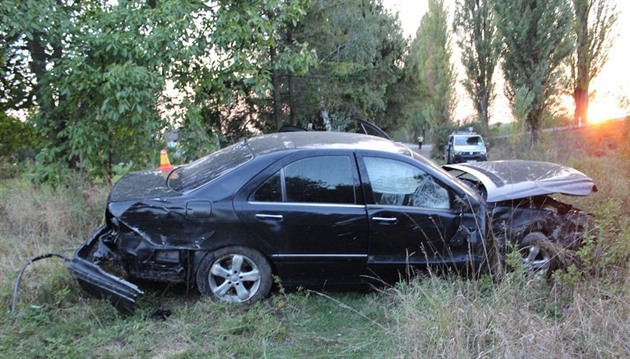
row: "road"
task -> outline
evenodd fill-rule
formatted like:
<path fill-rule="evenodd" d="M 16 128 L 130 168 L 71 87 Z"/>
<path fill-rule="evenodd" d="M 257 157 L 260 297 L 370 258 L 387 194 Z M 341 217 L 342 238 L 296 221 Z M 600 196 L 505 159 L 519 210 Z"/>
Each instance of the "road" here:
<path fill-rule="evenodd" d="M 416 152 L 420 154 L 428 159 L 432 159 L 431 158 L 430 154 L 432 149 L 432 145 L 430 144 L 423 144 L 422 149 L 418 149 L 418 144 L 406 143 L 403 144 L 405 145 Z"/>

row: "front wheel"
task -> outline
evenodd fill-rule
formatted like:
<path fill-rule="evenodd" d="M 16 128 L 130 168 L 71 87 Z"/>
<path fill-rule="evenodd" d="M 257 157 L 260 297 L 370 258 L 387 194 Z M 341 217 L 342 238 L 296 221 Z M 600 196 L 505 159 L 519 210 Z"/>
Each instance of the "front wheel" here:
<path fill-rule="evenodd" d="M 553 242 L 549 241 L 546 235 L 540 232 L 533 232 L 526 235 L 521 242 L 519 246 L 520 260 L 524 267 L 525 275 L 532 279 L 540 280 L 550 275 L 554 268 L 558 253 Z"/>
<path fill-rule="evenodd" d="M 271 288 L 272 282 L 272 271 L 267 259 L 259 252 L 249 248 L 238 246 L 233 246 L 220 249 L 209 254 L 201 261 L 196 274 L 197 286 L 202 295 L 210 296 L 214 299 L 230 302 L 255 302 L 267 296 Z"/>

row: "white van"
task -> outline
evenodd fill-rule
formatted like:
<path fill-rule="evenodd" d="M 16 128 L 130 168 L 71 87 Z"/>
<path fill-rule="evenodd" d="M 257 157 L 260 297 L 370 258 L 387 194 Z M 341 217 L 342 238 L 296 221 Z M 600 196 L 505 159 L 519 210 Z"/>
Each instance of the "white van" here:
<path fill-rule="evenodd" d="M 449 135 L 445 150 L 444 157 L 447 164 L 464 162 L 487 161 L 487 149 L 482 136 L 472 131 L 457 131 Z"/>

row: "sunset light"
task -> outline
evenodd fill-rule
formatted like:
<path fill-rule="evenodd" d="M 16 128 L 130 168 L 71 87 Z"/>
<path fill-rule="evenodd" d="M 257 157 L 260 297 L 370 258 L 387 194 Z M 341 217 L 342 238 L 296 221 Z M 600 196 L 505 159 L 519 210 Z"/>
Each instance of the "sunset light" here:
<path fill-rule="evenodd" d="M 592 124 L 602 122 L 607 120 L 620 118 L 629 115 L 619 105 L 617 99 L 610 97 L 606 97 L 604 98 L 597 98 L 590 102 L 589 107 L 588 113 L 589 115 L 588 122 Z"/>
<path fill-rule="evenodd" d="M 593 124 L 630 115 L 630 109 L 622 109 L 619 102 L 619 97 L 628 97 L 630 93 L 630 72 L 626 71 L 627 65 L 627 45 L 630 38 L 630 1 L 617 0 L 616 5 L 620 13 L 607 62 L 600 73 L 590 83 L 589 92 L 594 94 L 589 103 L 589 107 L 587 123 Z M 384 0 L 384 5 L 399 15 L 405 35 L 414 37 L 421 19 L 428 9 L 428 2 L 424 1 L 392 0 Z M 496 96 L 490 121 L 495 123 L 500 122 L 504 123 L 514 121 L 510 105 L 504 95 L 503 88 L 504 84 L 500 71 L 497 71 L 496 82 Z M 462 86 L 458 83 L 458 90 L 459 101 L 455 113 L 455 119 L 459 120 L 474 117 L 474 108 Z M 575 106 L 572 96 L 562 100 L 561 106 L 568 118 L 572 118 Z M 460 67 L 457 48 L 454 52 L 454 62 Z M 460 69 L 460 78 L 464 71 Z"/>

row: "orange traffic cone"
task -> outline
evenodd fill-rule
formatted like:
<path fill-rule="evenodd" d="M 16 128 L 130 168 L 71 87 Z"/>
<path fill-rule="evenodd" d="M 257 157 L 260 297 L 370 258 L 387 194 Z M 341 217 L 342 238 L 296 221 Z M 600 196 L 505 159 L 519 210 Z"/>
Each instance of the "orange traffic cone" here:
<path fill-rule="evenodd" d="M 170 163 L 166 149 L 162 149 L 160 152 L 160 164 L 158 168 L 162 173 L 166 174 L 170 172 L 173 168 L 173 165 Z"/>

